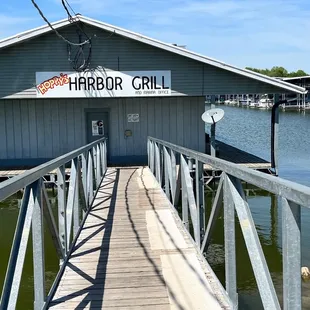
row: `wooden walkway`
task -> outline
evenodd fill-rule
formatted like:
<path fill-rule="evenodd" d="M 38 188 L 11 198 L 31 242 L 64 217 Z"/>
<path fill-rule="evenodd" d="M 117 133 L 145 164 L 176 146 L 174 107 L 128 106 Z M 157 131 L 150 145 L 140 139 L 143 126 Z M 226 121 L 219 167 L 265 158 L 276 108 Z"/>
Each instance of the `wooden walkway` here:
<path fill-rule="evenodd" d="M 217 281 L 209 266 L 195 248 L 188 234 L 184 229 L 175 211 L 166 197 L 148 168 L 109 168 L 97 195 L 92 209 L 87 218 L 50 306 L 51 309 L 88 309 L 169 310 L 221 309 L 228 308 Z"/>

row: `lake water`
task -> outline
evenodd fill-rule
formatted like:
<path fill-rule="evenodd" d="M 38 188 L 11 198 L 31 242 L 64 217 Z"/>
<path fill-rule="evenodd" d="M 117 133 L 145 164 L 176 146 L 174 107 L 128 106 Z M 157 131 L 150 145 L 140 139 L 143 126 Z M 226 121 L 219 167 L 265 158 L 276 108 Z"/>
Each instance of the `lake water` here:
<path fill-rule="evenodd" d="M 219 106 L 225 110 L 225 117 L 217 126 L 217 139 L 259 156 L 270 161 L 270 120 L 271 112 L 267 111 L 223 106 Z M 310 186 L 310 115 L 287 111 L 280 114 L 279 150 L 280 148 L 279 169 L 280 177 L 286 178 Z M 247 185 L 248 200 L 261 242 L 278 295 L 282 300 L 282 265 L 281 242 L 281 204 L 275 196 Z M 236 234 L 237 244 L 237 278 L 239 298 L 239 309 L 263 309 L 257 289 L 256 283 L 241 231 L 237 224 Z M 0 203 L 0 246 L 1 250 L 0 263 L 0 290 L 1 290 L 15 228 L 18 211 L 18 200 L 22 197 L 18 193 L 5 202 Z M 33 309 L 33 282 L 32 247 L 29 246 L 21 285 L 18 309 Z M 223 284 L 225 279 L 223 253 L 223 218 L 220 216 L 210 250 L 213 254 L 209 261 Z M 47 288 L 49 288 L 57 272 L 59 263 L 49 233 L 45 233 L 45 248 Z M 302 266 L 310 266 L 310 210 L 302 210 Z M 303 309 L 310 309 L 310 302 L 307 296 L 310 296 L 310 282 L 303 282 Z M 207 197 L 210 206 L 214 193 L 207 192 Z"/>
<path fill-rule="evenodd" d="M 270 161 L 271 111 L 236 107 L 220 106 L 225 112 L 225 117 L 217 124 L 216 131 L 217 139 Z M 305 185 L 310 186 L 310 114 L 296 112 L 280 111 L 279 145 L 279 176 Z M 273 281 L 280 300 L 282 303 L 282 289 L 281 210 L 281 201 L 276 197 L 266 192 L 259 190 L 250 190 L 248 196 L 248 200 Z M 262 304 L 259 296 L 255 279 L 239 225 L 236 227 L 237 249 L 237 278 L 240 309 L 262 309 Z M 223 283 L 225 277 L 223 255 L 223 218 L 220 218 L 216 230 L 212 245 L 214 253 L 218 253 L 217 258 L 211 259 L 211 265 Z M 302 208 L 302 266 L 310 266 L 310 213 L 308 209 Z M 310 282 L 303 282 L 303 309 L 310 309 Z M 207 196 L 210 204 L 214 193 L 208 192 Z M 210 132 L 208 125 L 205 131 Z"/>

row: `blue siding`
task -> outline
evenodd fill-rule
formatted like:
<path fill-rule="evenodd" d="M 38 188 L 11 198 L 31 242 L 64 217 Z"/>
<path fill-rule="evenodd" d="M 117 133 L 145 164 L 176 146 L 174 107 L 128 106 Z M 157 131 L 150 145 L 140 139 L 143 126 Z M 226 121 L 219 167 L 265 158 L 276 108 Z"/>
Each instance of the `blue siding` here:
<path fill-rule="evenodd" d="M 200 151 L 204 151 L 204 126 L 200 116 L 205 110 L 204 97 L 171 97 L 167 98 L 150 98 L 86 99 L 65 100 L 61 99 L 41 100 L 36 99 L 22 100 L 0 100 L 0 128 L 2 128 L 0 135 L 3 141 L 0 145 L 0 164 L 5 165 L 5 159 L 19 160 L 24 159 L 24 163 L 31 162 L 36 159 L 45 160 L 54 158 L 86 144 L 86 134 L 85 113 L 92 109 L 109 111 L 109 155 L 117 161 L 126 158 L 141 158 L 147 154 L 146 142 L 148 135 L 165 139 L 171 142 L 183 145 Z M 127 123 L 127 117 L 129 113 L 139 113 L 140 121 L 136 123 Z M 125 138 L 124 133 L 126 129 L 132 129 L 132 137 Z"/>

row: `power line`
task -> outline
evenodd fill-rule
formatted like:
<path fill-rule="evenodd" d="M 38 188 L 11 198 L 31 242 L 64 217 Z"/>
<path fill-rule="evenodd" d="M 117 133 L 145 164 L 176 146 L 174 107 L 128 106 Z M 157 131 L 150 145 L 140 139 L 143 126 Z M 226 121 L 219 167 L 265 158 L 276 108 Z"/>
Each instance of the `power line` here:
<path fill-rule="evenodd" d="M 62 4 L 68 15 L 70 21 L 71 19 L 72 21 L 72 17 L 66 5 L 64 0 L 62 0 Z M 72 11 L 73 11 L 71 7 L 70 7 Z M 68 2 L 67 3 L 68 5 Z"/>
<path fill-rule="evenodd" d="M 87 37 L 88 39 L 81 43 L 75 43 L 68 40 L 59 33 L 46 18 L 41 10 L 34 0 L 31 0 L 32 3 L 39 13 L 42 18 L 56 34 L 56 35 L 70 45 L 75 46 L 82 46 L 90 43 L 90 40 L 88 36 Z"/>

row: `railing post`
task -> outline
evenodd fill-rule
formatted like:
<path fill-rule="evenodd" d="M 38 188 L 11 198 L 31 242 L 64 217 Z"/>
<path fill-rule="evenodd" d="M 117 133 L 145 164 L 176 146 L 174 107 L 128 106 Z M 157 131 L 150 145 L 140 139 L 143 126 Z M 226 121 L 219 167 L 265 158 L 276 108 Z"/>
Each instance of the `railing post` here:
<path fill-rule="evenodd" d="M 97 161 L 96 165 L 97 169 L 96 167 L 96 190 L 99 187 L 101 179 L 101 175 L 99 174 L 101 174 L 100 170 L 101 172 L 100 158 L 100 154 L 99 143 L 96 147 L 96 163 Z"/>
<path fill-rule="evenodd" d="M 88 203 L 87 186 L 87 162 L 88 152 L 83 152 L 81 156 L 82 156 L 82 181 L 83 185 L 84 195 L 86 202 L 87 203 Z"/>
<path fill-rule="evenodd" d="M 236 279 L 236 252 L 235 229 L 235 214 L 234 203 L 228 182 L 228 176 L 224 173 L 223 197 L 224 195 L 224 229 L 225 251 L 225 268 L 226 290 L 233 304 L 235 309 L 239 308 L 238 307 L 237 284 Z"/>
<path fill-rule="evenodd" d="M 100 145 L 101 157 L 100 155 L 101 161 L 101 166 L 102 168 L 101 173 L 102 177 L 104 176 L 105 172 L 105 163 L 104 148 L 104 142 L 101 142 Z"/>
<path fill-rule="evenodd" d="M 197 158 L 195 161 L 196 173 L 195 172 L 196 181 L 196 194 L 197 214 L 197 219 L 199 222 L 201 240 L 203 238 L 205 230 L 205 205 L 204 188 L 204 184 L 203 179 L 204 175 L 203 164 Z"/>
<path fill-rule="evenodd" d="M 57 173 L 57 180 L 58 202 L 58 216 L 59 234 L 59 238 L 61 241 L 61 243 L 66 257 L 68 249 L 66 239 L 67 241 L 66 232 L 67 230 L 66 225 L 67 227 L 66 218 L 66 189 L 65 170 L 65 166 L 62 166 L 58 168 Z M 61 259 L 61 263 L 62 265 L 62 261 Z"/>
<path fill-rule="evenodd" d="M 78 198 L 76 201 L 76 197 L 78 189 L 76 186 L 78 184 L 77 181 L 78 176 L 77 173 L 78 173 L 77 168 L 77 158 L 76 158 L 71 161 L 71 169 L 69 187 L 67 205 L 66 209 L 67 233 L 66 231 L 67 239 L 67 247 L 69 250 L 71 240 L 72 220 L 74 209 L 78 208 L 77 204 L 78 200 Z"/>
<path fill-rule="evenodd" d="M 93 159 L 92 152 L 90 149 L 88 159 L 88 167 L 87 188 L 87 204 L 88 202 L 87 208 L 89 208 L 94 196 L 93 187 Z"/>
<path fill-rule="evenodd" d="M 75 237 L 79 229 L 80 225 L 80 212 L 79 193 L 79 176 L 81 168 L 80 169 L 80 164 L 78 160 L 76 160 L 76 174 L 75 193 L 74 197 L 73 216 L 74 217 L 73 224 L 74 222 L 73 231 L 73 236 Z"/>
<path fill-rule="evenodd" d="M 302 308 L 301 299 L 301 274 L 300 276 L 301 268 L 301 217 L 300 206 L 294 203 L 290 202 L 283 198 L 282 199 L 282 227 L 283 249 L 283 298 L 284 310 L 293 310 Z"/>
<path fill-rule="evenodd" d="M 185 160 L 182 154 L 180 154 L 180 169 L 179 173 L 181 173 L 181 178 L 182 196 L 182 217 L 183 223 L 185 226 L 188 231 L 189 229 L 188 210 L 188 197 L 186 187 L 186 182 L 184 174 L 184 164 Z M 182 160 L 183 158 L 184 160 L 184 161 Z"/>
<path fill-rule="evenodd" d="M 152 141 L 150 141 L 150 168 L 153 174 L 154 174 L 155 170 L 154 169 L 154 165 L 155 161 L 154 154 L 155 151 L 154 146 L 154 142 Z"/>
<path fill-rule="evenodd" d="M 164 158 L 164 167 L 165 185 L 165 191 L 167 198 L 171 201 L 170 189 L 169 178 L 169 169 L 171 169 L 171 166 L 169 166 L 170 159 L 169 156 L 167 149 L 164 147 L 163 146 Z"/>
<path fill-rule="evenodd" d="M 155 143 L 155 163 L 156 167 L 155 171 L 156 171 L 155 175 L 157 180 L 160 185 L 161 185 L 161 166 L 160 168 L 161 163 L 159 147 L 157 143 Z"/>
<path fill-rule="evenodd" d="M 23 196 L 19 214 L 16 228 L 13 241 L 8 265 L 2 292 L 0 304 L 0 310 L 15 309 L 18 295 L 24 262 L 30 230 L 33 211 L 33 199 L 31 185 L 26 187 L 26 188 Z"/>
<path fill-rule="evenodd" d="M 148 137 L 147 142 L 147 148 L 148 162 L 148 166 L 150 169 L 150 141 Z"/>
<path fill-rule="evenodd" d="M 173 204 L 175 205 L 176 187 L 177 180 L 176 177 L 176 160 L 175 153 L 171 148 L 170 152 L 171 162 L 171 189 L 173 197 Z"/>
<path fill-rule="evenodd" d="M 91 151 L 93 160 L 94 174 L 95 182 L 97 183 L 97 158 L 96 146 L 94 146 Z"/>
<path fill-rule="evenodd" d="M 32 229 L 33 251 L 34 277 L 34 309 L 38 310 L 43 308 L 45 301 L 45 274 L 44 251 L 44 236 L 43 219 L 42 200 L 41 191 L 42 183 L 41 179 L 34 183 L 33 189 L 34 201 L 34 205 L 32 221 Z"/>

